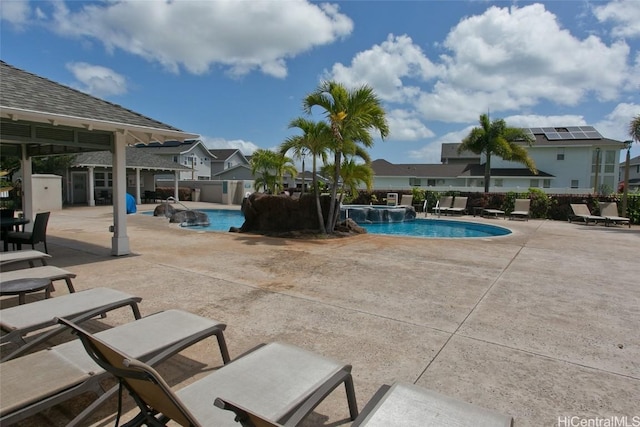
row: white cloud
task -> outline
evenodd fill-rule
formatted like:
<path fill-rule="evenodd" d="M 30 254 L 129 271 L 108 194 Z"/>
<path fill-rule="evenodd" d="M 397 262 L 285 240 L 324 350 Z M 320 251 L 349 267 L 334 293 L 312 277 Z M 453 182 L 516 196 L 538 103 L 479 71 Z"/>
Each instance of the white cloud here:
<path fill-rule="evenodd" d="M 349 35 L 353 28 L 353 22 L 333 5 L 318 5 L 302 0 L 293 0 L 285 2 L 217 0 L 213 1 L 126 1 L 90 3 L 78 10 L 71 11 L 63 2 L 55 3 L 54 23 L 57 32 L 68 36 L 94 38 L 102 41 L 109 52 L 119 49 L 161 64 L 172 72 L 178 72 L 181 66 L 193 74 L 206 74 L 214 66 L 221 66 L 230 75 L 241 76 L 255 70 L 281 79 L 287 75 L 286 59 L 319 46 L 332 43 L 339 38 Z"/>
<path fill-rule="evenodd" d="M 388 139 L 403 141 L 414 141 L 433 137 L 434 133 L 430 129 L 425 126 L 423 122 L 412 113 L 405 110 L 392 110 L 387 112 L 387 120 L 389 125 L 390 131 Z"/>
<path fill-rule="evenodd" d="M 629 125 L 634 117 L 640 114 L 640 104 L 620 103 L 615 107 L 613 111 L 605 116 L 604 119 L 594 124 L 594 126 L 601 134 L 607 138 L 623 141 L 631 139 L 628 133 Z"/>
<path fill-rule="evenodd" d="M 616 37 L 640 37 L 640 2 L 637 0 L 614 0 L 604 5 L 594 7 L 594 14 L 600 22 L 612 22 L 614 26 L 611 31 L 611 34 Z"/>
<path fill-rule="evenodd" d="M 17 27 L 20 27 L 28 23 L 31 13 L 30 6 L 28 0 L 1 0 L 0 9 L 0 19 L 10 23 Z"/>
<path fill-rule="evenodd" d="M 201 139 L 207 148 L 212 149 L 237 149 L 241 151 L 243 155 L 251 155 L 255 151 L 261 147 L 251 142 L 242 140 L 227 140 L 223 138 L 213 137 L 201 136 Z"/>
<path fill-rule="evenodd" d="M 366 83 L 375 88 L 378 95 L 382 100 L 390 102 L 406 102 L 415 97 L 421 91 L 418 86 L 407 85 L 407 81 L 414 80 L 425 82 L 436 76 L 439 72 L 438 68 L 426 57 L 420 47 L 413 43 L 412 39 L 406 35 L 396 36 L 390 34 L 386 41 L 367 50 L 359 53 L 353 58 L 349 67 L 336 63 L 327 75 L 349 87 L 356 87 Z"/>
<path fill-rule="evenodd" d="M 127 83 L 126 78 L 109 68 L 97 65 L 93 65 L 82 62 L 68 63 L 66 66 L 68 70 L 72 72 L 79 85 L 75 85 L 77 89 L 98 97 L 106 97 L 114 95 L 121 95 L 127 93 Z"/>
<path fill-rule="evenodd" d="M 329 76 L 348 84 L 370 84 L 387 103 L 405 103 L 403 110 L 416 109 L 421 119 L 461 123 L 475 121 L 480 113 L 485 111 L 506 112 L 532 108 L 544 102 L 567 106 L 574 106 L 594 96 L 600 100 L 611 101 L 625 91 L 636 91 L 640 79 L 635 72 L 639 70 L 637 63 L 633 69 L 630 63 L 630 47 L 621 39 L 608 45 L 595 35 L 580 39 L 561 26 L 554 14 L 546 10 L 542 3 L 521 7 L 490 7 L 482 14 L 463 18 L 449 33 L 440 47 L 447 52 L 432 62 L 409 36 L 389 36 L 386 41 L 356 55 L 349 66 L 334 64 Z"/>
<path fill-rule="evenodd" d="M 515 127 L 529 128 L 533 127 L 554 127 L 577 126 L 589 125 L 585 120 L 583 116 L 577 115 L 557 115 L 547 116 L 531 114 L 529 115 L 516 115 L 508 116 L 503 118 L 509 127 Z"/>

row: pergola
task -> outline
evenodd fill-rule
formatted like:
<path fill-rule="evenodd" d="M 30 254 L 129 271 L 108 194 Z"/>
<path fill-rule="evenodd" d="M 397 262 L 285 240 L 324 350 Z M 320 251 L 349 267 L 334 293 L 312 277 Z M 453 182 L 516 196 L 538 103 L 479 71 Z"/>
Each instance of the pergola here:
<path fill-rule="evenodd" d="M 126 206 L 126 173 L 125 150 L 128 145 L 141 142 L 147 144 L 153 141 L 196 139 L 198 134 L 188 133 L 114 104 L 19 69 L 0 61 L 0 148 L 2 156 L 13 155 L 20 157 L 23 174 L 23 210 L 26 218 L 34 218 L 32 198 L 32 157 L 71 154 L 92 151 L 111 151 L 113 160 L 113 213 L 114 221 L 112 241 L 112 255 L 126 255 L 130 253 L 129 239 L 127 235 Z"/>

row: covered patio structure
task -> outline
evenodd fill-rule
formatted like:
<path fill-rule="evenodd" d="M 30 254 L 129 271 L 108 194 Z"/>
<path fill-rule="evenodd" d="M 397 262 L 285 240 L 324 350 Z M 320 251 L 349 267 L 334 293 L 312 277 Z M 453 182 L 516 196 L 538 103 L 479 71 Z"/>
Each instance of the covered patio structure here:
<path fill-rule="evenodd" d="M 122 107 L 22 70 L 0 61 L 0 140 L 2 156 L 16 156 L 20 158 L 23 175 L 23 210 L 26 217 L 33 219 L 35 215 L 32 198 L 32 171 L 31 158 L 39 156 L 66 155 L 94 151 L 108 151 L 112 153 L 113 176 L 113 218 L 112 255 L 126 255 L 130 253 L 129 239 L 127 233 L 126 206 L 126 147 L 136 143 L 148 143 L 156 141 L 193 139 L 200 136 L 186 132 Z"/>

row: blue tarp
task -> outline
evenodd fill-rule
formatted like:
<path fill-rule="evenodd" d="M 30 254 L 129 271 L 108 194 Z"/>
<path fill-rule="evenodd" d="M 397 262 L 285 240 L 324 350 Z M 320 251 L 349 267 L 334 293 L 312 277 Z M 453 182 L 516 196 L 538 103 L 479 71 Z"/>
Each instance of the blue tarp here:
<path fill-rule="evenodd" d="M 131 194 L 127 193 L 126 196 L 126 213 L 128 214 L 132 214 L 137 212 L 137 208 L 135 198 Z"/>

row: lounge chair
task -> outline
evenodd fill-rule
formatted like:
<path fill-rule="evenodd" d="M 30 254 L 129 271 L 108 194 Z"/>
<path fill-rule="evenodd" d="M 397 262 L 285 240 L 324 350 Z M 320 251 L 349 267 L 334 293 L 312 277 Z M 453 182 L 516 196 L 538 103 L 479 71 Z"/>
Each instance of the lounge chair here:
<path fill-rule="evenodd" d="M 50 258 L 51 256 L 45 253 L 35 250 L 19 250 L 21 251 L 0 252 L 0 268 L 10 264 L 21 262 L 25 261 L 29 263 L 30 267 L 34 267 L 34 261 L 39 260 L 43 266 L 47 265 L 46 258 Z"/>
<path fill-rule="evenodd" d="M 351 427 L 394 427 L 417 426 L 496 427 L 500 426 L 507 427 L 514 425 L 512 417 L 497 413 L 435 392 L 412 384 L 396 383 L 390 386 L 385 385 L 380 388 L 353 423 Z M 272 420 L 266 419 L 224 398 L 217 398 L 214 403 L 217 407 L 233 411 L 236 415 L 236 420 L 244 427 L 292 427 L 297 425 L 298 418 L 292 416 L 291 421 L 281 425 Z"/>
<path fill-rule="evenodd" d="M 518 218 L 523 218 L 528 221 L 530 214 L 529 209 L 530 211 L 530 199 L 516 199 L 514 205 L 514 209 L 509 215 L 509 219 Z"/>
<path fill-rule="evenodd" d="M 506 213 L 502 210 L 490 208 L 481 208 L 481 216 L 484 217 L 496 217 L 496 218 L 501 215 L 504 219 L 505 214 Z M 474 208 L 474 217 L 475 215 L 475 209 L 477 208 Z"/>
<path fill-rule="evenodd" d="M 599 222 L 606 222 L 605 218 L 601 216 L 592 215 L 587 205 L 585 204 L 569 204 L 574 214 L 569 216 L 569 222 L 576 220 L 580 220 L 585 222 L 585 226 L 589 224 L 589 222 L 594 222 L 595 225 Z"/>
<path fill-rule="evenodd" d="M 18 251 L 21 249 L 22 244 L 27 244 L 31 245 L 32 249 L 35 249 L 35 244 L 42 243 L 44 244 L 45 253 L 48 253 L 46 238 L 47 227 L 50 215 L 50 212 L 41 212 L 36 215 L 33 225 L 33 229 L 29 232 L 23 231 L 8 231 L 6 237 L 6 242 L 17 246 Z"/>
<path fill-rule="evenodd" d="M 79 322 L 98 316 L 104 317 L 108 311 L 123 307 L 130 306 L 136 319 L 140 319 L 140 312 L 138 306 L 141 298 L 116 290 L 105 288 L 95 288 L 58 297 L 7 308 L 0 310 L 0 328 L 4 333 L 0 338 L 0 344 L 13 342 L 18 348 L 11 353 L 2 355 L 2 361 L 9 360 L 22 354 L 39 344 L 45 342 L 53 336 L 65 330 L 65 327 L 58 327 L 40 334 L 27 343 L 24 338 L 29 333 L 47 328 L 56 324 L 54 318 L 59 317 L 67 317 Z"/>
<path fill-rule="evenodd" d="M 437 201 L 433 211 L 439 216 L 443 213 L 447 213 L 446 212 L 452 205 L 453 201 L 453 197 L 451 196 L 444 196 L 439 200 Z"/>
<path fill-rule="evenodd" d="M 618 207 L 616 202 L 599 202 L 601 216 L 605 217 L 605 225 L 622 223 L 622 224 L 626 223 L 630 229 L 631 226 L 630 218 L 622 217 L 618 215 Z"/>
<path fill-rule="evenodd" d="M 2 282 L 20 279 L 31 278 L 37 278 L 48 279 L 51 281 L 64 280 L 70 293 L 74 293 L 75 289 L 71 280 L 71 279 L 76 277 L 76 274 L 54 266 L 48 265 L 3 272 L 0 281 Z"/>
<path fill-rule="evenodd" d="M 170 419 L 183 426 L 201 426 L 232 427 L 236 425 L 233 414 L 215 407 L 213 403 L 216 396 L 223 396 L 237 402 L 266 418 L 286 422 L 294 412 L 302 419 L 309 413 L 328 395 L 341 384 L 345 385 L 351 419 L 355 419 L 358 413 L 350 367 L 291 345 L 276 343 L 261 345 L 201 379 L 175 392 L 152 367 L 114 348 L 96 336 L 92 335 L 73 323 L 60 319 L 62 323 L 77 331 L 87 351 L 100 366 L 117 377 L 132 396 L 141 410 L 131 425 L 163 425 Z M 306 414 L 298 413 L 303 406 Z"/>
<path fill-rule="evenodd" d="M 0 425 L 8 425 L 18 421 L 85 392 L 93 392 L 100 397 L 77 416 L 69 425 L 78 425 L 108 398 L 118 390 L 117 385 L 106 392 L 100 384 L 109 374 L 94 362 L 84 349 L 81 341 L 77 339 L 45 350 L 40 351 L 0 364 L 0 392 L 2 396 L 0 414 Z M 151 365 L 155 365 L 184 349 L 210 336 L 216 336 L 224 364 L 230 360 L 223 334 L 225 327 L 222 323 L 179 310 L 168 310 L 97 333 L 101 340 L 131 356 L 145 360 Z"/>
<path fill-rule="evenodd" d="M 462 214 L 466 214 L 467 210 L 467 206 L 466 208 L 468 197 L 462 197 L 456 196 L 453 202 L 452 206 L 444 211 L 446 213 L 455 214 L 453 213 Z"/>

